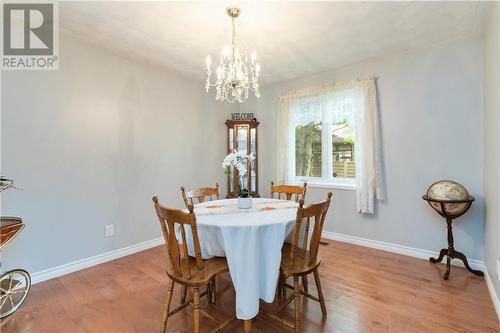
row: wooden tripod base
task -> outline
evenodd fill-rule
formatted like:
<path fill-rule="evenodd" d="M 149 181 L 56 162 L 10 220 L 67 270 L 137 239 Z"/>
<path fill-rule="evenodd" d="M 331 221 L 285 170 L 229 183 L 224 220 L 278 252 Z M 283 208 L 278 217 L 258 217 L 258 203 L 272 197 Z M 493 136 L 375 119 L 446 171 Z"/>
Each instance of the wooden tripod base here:
<path fill-rule="evenodd" d="M 433 263 L 439 263 L 443 260 L 444 256 L 447 256 L 446 271 L 443 276 L 444 280 L 448 280 L 450 272 L 451 266 L 451 259 L 455 258 L 459 259 L 463 262 L 466 269 L 472 273 L 478 276 L 484 276 L 483 271 L 475 270 L 470 267 L 466 257 L 463 253 L 457 251 L 453 249 L 441 249 L 438 259 L 430 257 L 429 260 Z"/>
<path fill-rule="evenodd" d="M 484 273 L 481 271 L 472 269 L 469 265 L 468 261 L 466 257 L 463 253 L 459 252 L 454 249 L 454 242 L 452 230 L 452 219 L 448 218 L 446 220 L 447 224 L 448 236 L 448 248 L 442 249 L 441 250 L 437 259 L 431 257 L 429 260 L 433 263 L 438 263 L 442 261 L 445 255 L 447 256 L 446 271 L 443 276 L 444 280 L 448 280 L 450 272 L 451 266 L 451 259 L 455 258 L 459 259 L 463 262 L 466 269 L 472 273 L 478 276 L 484 276 Z"/>

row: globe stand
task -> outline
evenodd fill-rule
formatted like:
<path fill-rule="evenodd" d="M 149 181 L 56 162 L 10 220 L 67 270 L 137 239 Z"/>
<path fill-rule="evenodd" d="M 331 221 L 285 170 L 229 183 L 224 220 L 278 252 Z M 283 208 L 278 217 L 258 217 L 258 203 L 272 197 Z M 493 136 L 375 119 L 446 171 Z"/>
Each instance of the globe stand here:
<path fill-rule="evenodd" d="M 463 200 L 445 200 L 429 198 L 426 194 L 422 198 L 428 202 L 432 208 L 446 220 L 447 226 L 447 232 L 448 248 L 441 249 L 438 258 L 428 258 L 433 263 L 439 263 L 443 260 L 444 256 L 447 256 L 446 271 L 443 276 L 444 280 L 448 280 L 451 268 L 451 259 L 458 259 L 462 261 L 466 269 L 477 276 L 485 276 L 482 271 L 472 269 L 469 265 L 467 258 L 463 253 L 459 252 L 454 249 L 454 241 L 452 229 L 452 224 L 453 220 L 461 216 L 467 212 L 475 199 L 472 195 Z M 447 212 L 445 204 L 467 204 L 464 210 L 457 214 L 454 214 Z M 441 210 L 436 209 L 431 203 L 439 203 Z"/>

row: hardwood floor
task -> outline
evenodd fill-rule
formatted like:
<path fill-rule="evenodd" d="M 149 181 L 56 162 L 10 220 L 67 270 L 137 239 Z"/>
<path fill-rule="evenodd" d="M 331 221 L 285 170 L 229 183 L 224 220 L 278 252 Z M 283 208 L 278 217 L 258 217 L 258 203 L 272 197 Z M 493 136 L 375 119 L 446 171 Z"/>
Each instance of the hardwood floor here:
<path fill-rule="evenodd" d="M 319 269 L 329 317 L 323 320 L 319 303 L 306 299 L 302 303 L 303 309 L 302 324 L 303 332 L 440 332 L 499 332 L 500 328 L 484 279 L 473 275 L 458 267 L 453 267 L 449 281 L 443 281 L 442 275 L 446 266 L 432 264 L 423 260 L 328 240 L 328 245 L 319 247 L 323 261 Z M 34 286 L 25 304 L 13 315 L 3 320 L 1 333 L 23 333 L 132 332 L 159 332 L 167 279 L 164 271 L 166 254 L 163 246 L 152 249 L 38 284 Z M 217 305 L 208 304 L 204 298 L 201 306 L 222 319 L 234 314 L 234 292 L 228 274 L 218 280 Z M 169 318 L 167 332 L 192 332 L 192 310 L 188 309 Z M 261 314 L 253 321 L 253 332 L 292 332 Z M 235 321 L 223 332 L 242 332 L 244 324 L 240 321 Z M 204 333 L 216 325 L 202 317 L 201 326 Z M 176 286 L 172 306 L 178 304 L 180 296 L 180 287 Z M 283 315 L 293 321 L 293 309 L 291 304 Z M 261 302 L 261 308 L 270 309 L 273 305 Z M 315 294 L 314 283 L 309 283 L 310 293 Z"/>

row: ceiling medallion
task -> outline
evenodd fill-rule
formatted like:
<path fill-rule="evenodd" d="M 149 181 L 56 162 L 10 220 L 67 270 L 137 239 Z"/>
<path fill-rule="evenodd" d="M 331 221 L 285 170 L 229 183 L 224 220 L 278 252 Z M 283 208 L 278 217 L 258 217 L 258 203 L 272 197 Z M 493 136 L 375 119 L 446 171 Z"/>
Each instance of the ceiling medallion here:
<path fill-rule="evenodd" d="M 255 51 L 252 52 L 250 62 L 248 61 L 248 57 L 244 51 L 240 48 L 236 34 L 236 19 L 240 14 L 240 8 L 236 7 L 227 7 L 226 12 L 231 17 L 232 23 L 232 45 L 231 49 L 227 46 L 221 51 L 220 62 L 216 71 L 216 80 L 213 84 L 210 80 L 211 78 L 211 58 L 209 54 L 206 59 L 207 71 L 207 78 L 205 86 L 207 93 L 211 87 L 215 87 L 216 93 L 216 100 L 226 101 L 233 103 L 237 101 L 241 103 L 247 99 L 251 90 L 258 99 L 260 97 L 259 86 L 260 65 L 256 61 L 257 56 Z"/>

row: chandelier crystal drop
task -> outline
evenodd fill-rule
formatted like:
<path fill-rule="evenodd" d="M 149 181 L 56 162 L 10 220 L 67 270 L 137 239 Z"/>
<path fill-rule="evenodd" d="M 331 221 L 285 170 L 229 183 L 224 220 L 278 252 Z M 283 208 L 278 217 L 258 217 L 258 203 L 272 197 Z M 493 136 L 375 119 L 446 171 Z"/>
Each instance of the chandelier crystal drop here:
<path fill-rule="evenodd" d="M 206 59 L 207 71 L 207 78 L 205 86 L 207 93 L 211 87 L 215 87 L 216 93 L 216 100 L 243 103 L 248 97 L 250 92 L 254 92 L 255 97 L 260 98 L 259 85 L 260 66 L 256 61 L 257 56 L 255 51 L 253 51 L 249 63 L 248 57 L 239 45 L 236 33 L 236 19 L 240 14 L 240 9 L 236 7 L 229 7 L 225 10 L 232 20 L 232 45 L 231 49 L 227 46 L 222 50 L 220 58 L 220 63 L 217 68 L 215 82 L 211 83 L 211 58 L 209 54 Z"/>

